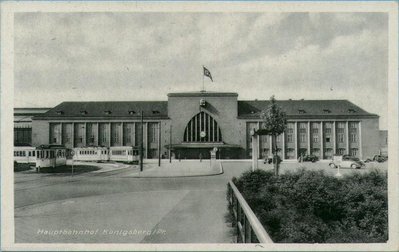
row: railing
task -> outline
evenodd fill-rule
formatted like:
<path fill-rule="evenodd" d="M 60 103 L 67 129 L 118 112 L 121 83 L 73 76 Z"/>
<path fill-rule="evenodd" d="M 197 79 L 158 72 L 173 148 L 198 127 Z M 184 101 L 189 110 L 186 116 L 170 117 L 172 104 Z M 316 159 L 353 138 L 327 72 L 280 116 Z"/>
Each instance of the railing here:
<path fill-rule="evenodd" d="M 229 181 L 228 186 L 228 199 L 230 206 L 232 209 L 235 220 L 236 229 L 237 233 L 237 243 L 273 243 L 272 239 L 269 236 L 262 225 L 259 221 L 256 216 L 232 181 Z"/>

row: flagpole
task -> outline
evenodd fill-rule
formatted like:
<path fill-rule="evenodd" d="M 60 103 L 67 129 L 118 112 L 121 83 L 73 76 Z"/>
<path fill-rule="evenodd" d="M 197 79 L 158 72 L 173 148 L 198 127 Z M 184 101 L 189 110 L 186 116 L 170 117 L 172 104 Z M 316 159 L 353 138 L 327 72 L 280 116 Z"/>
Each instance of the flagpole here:
<path fill-rule="evenodd" d="M 202 73 L 203 71 L 202 78 L 203 76 L 202 81 L 202 85 L 203 83 L 202 87 L 202 91 L 205 91 L 204 86 L 204 67 L 203 65 L 203 69 Z"/>

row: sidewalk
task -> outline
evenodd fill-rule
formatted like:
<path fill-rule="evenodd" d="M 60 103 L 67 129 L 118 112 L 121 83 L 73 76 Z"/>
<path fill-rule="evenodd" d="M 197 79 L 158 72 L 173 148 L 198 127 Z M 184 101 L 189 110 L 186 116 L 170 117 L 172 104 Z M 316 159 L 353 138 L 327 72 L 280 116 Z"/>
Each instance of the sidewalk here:
<path fill-rule="evenodd" d="M 214 161 L 210 162 L 210 160 L 203 160 L 201 163 L 199 160 L 191 161 L 177 161 L 175 160 L 171 163 L 163 161 L 159 168 L 157 163 L 144 164 L 144 171 L 140 172 L 140 171 L 129 174 L 123 177 L 142 178 L 152 178 L 175 177 L 184 177 L 205 176 L 218 175 L 224 173 L 219 161 Z"/>

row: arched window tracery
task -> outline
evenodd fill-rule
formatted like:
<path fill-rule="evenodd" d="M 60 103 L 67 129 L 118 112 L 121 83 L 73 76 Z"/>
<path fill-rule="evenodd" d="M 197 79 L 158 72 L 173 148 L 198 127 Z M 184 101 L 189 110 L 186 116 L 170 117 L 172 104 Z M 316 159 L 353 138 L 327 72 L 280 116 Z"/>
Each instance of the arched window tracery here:
<path fill-rule="evenodd" d="M 206 113 L 202 111 L 193 117 L 188 123 L 185 129 L 184 134 L 184 142 L 222 142 L 222 136 L 221 131 L 216 121 L 213 117 Z"/>

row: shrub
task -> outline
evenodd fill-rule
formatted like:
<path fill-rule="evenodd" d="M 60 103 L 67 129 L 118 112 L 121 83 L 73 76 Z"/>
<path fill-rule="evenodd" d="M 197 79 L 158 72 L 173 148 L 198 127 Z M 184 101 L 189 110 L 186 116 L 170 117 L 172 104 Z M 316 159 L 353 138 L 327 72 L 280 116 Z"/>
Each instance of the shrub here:
<path fill-rule="evenodd" d="M 273 172 L 259 170 L 243 173 L 240 178 L 234 178 L 234 182 L 271 237 L 276 242 L 304 242 L 308 243 L 343 242 L 385 242 L 388 238 L 387 232 L 388 221 L 387 198 L 387 174 L 376 170 L 365 174 L 355 173 L 346 176 L 341 179 L 326 175 L 323 171 L 307 171 L 303 169 L 292 173 L 287 173 L 278 177 L 274 176 Z"/>

